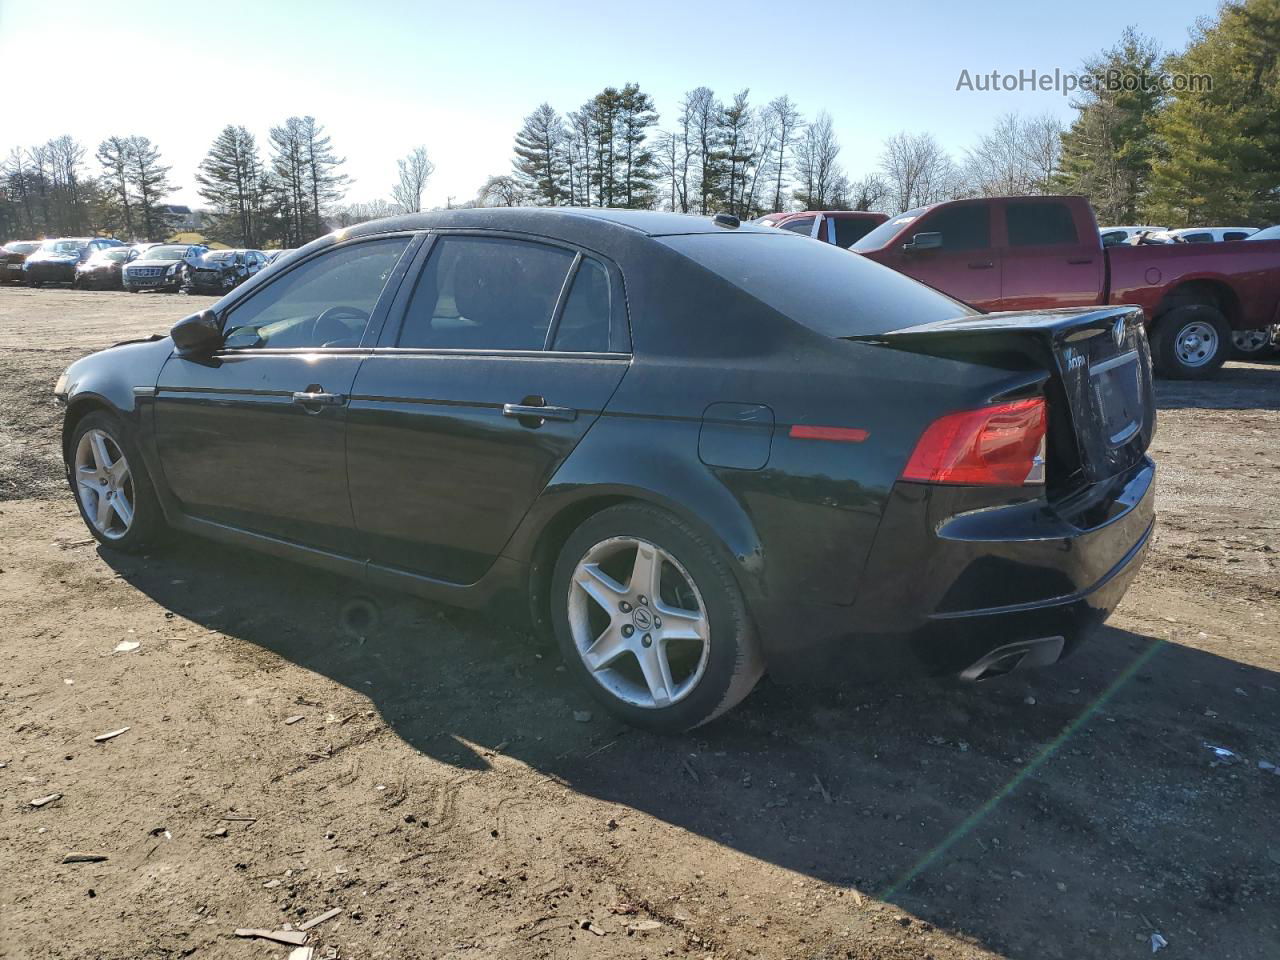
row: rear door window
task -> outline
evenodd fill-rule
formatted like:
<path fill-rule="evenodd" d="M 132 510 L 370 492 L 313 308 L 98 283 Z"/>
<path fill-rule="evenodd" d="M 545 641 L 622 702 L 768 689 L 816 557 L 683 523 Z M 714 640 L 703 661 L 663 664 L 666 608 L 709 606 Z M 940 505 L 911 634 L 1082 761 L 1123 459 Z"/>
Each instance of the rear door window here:
<path fill-rule="evenodd" d="M 1013 247 L 1026 246 L 1073 245 L 1078 243 L 1078 237 L 1071 209 L 1065 204 L 1058 202 L 1025 202 L 1020 201 L 1006 203 L 1006 217 L 1009 245 Z"/>
<path fill-rule="evenodd" d="M 815 221 L 815 217 L 805 217 L 789 220 L 781 225 L 781 229 L 801 234 L 805 236 L 811 236 Z"/>
<path fill-rule="evenodd" d="M 610 349 L 611 298 L 609 276 L 605 267 L 594 259 L 584 258 L 579 264 L 557 326 L 552 349 L 561 351 L 606 352 Z"/>
<path fill-rule="evenodd" d="M 564 248 L 508 238 L 448 235 L 436 239 L 408 306 L 397 346 L 419 348 L 500 350 L 544 350 L 553 314 L 575 255 Z"/>

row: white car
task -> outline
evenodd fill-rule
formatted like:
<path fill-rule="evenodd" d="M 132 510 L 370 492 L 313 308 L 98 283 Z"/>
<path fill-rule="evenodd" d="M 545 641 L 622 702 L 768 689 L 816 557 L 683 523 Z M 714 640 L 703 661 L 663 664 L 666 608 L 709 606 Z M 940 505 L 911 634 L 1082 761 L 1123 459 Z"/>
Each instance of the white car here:
<path fill-rule="evenodd" d="M 1132 238 L 1142 233 L 1163 233 L 1169 229 L 1163 226 L 1114 226 L 1098 228 L 1104 246 L 1109 246 L 1126 243 Z"/>
<path fill-rule="evenodd" d="M 1156 237 L 1170 242 L 1177 242 L 1200 243 L 1244 240 L 1258 231 L 1256 227 L 1203 227 L 1201 228 L 1183 228 L 1163 231 Z"/>

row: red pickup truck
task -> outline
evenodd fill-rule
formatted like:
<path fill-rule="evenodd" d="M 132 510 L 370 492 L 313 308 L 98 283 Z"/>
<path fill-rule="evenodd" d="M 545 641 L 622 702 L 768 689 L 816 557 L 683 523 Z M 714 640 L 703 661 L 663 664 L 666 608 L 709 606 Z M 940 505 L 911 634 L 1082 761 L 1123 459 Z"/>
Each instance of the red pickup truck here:
<path fill-rule="evenodd" d="M 1156 370 L 1168 377 L 1195 379 L 1211 377 L 1231 353 L 1233 331 L 1268 331 L 1280 322 L 1280 242 L 1102 246 L 1093 211 L 1084 197 L 1042 196 L 956 200 L 905 212 L 882 223 L 851 246 L 853 250 L 985 311 L 1130 304 L 1144 308 Z"/>

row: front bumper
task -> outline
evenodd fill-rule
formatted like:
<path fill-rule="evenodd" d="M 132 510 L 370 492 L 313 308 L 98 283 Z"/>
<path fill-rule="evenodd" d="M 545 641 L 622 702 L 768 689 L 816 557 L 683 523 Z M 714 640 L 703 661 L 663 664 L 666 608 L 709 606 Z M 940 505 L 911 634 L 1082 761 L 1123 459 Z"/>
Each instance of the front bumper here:
<path fill-rule="evenodd" d="M 181 287 L 182 278 L 179 273 L 168 275 L 137 277 L 131 277 L 126 273 L 122 278 L 122 287 L 126 290 L 149 290 L 176 291 Z"/>
<path fill-rule="evenodd" d="M 1070 653 L 1103 623 L 1118 604 L 1142 564 L 1154 526 L 1154 464 L 1146 458 L 1140 465 L 1109 482 L 1068 520 L 1040 501 L 954 512 L 965 492 L 901 483 L 894 488 L 861 581 L 858 599 L 848 607 L 756 603 L 752 605 L 771 675 L 785 680 L 872 679 L 909 675 L 980 675 L 981 665 L 1001 660 L 1000 649 L 1016 644 L 1038 650 L 1028 661 L 1042 663 Z"/>
<path fill-rule="evenodd" d="M 42 261 L 33 262 L 28 260 L 24 265 L 22 276 L 24 280 L 45 283 L 72 283 L 75 278 L 77 264 L 73 262 L 69 263 L 62 263 Z"/>

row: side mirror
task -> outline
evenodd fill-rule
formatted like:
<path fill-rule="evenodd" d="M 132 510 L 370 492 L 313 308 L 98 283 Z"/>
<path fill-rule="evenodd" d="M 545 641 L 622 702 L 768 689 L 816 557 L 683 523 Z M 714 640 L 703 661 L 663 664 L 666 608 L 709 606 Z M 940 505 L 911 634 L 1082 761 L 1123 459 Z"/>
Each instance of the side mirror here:
<path fill-rule="evenodd" d="M 211 310 L 205 310 L 180 320 L 171 328 L 170 334 L 180 356 L 196 356 L 209 355 L 222 346 L 222 333 L 216 314 Z"/>
<path fill-rule="evenodd" d="M 916 233 L 909 242 L 903 244 L 902 248 L 904 252 L 910 253 L 942 248 L 943 242 L 943 235 L 939 232 Z"/>

